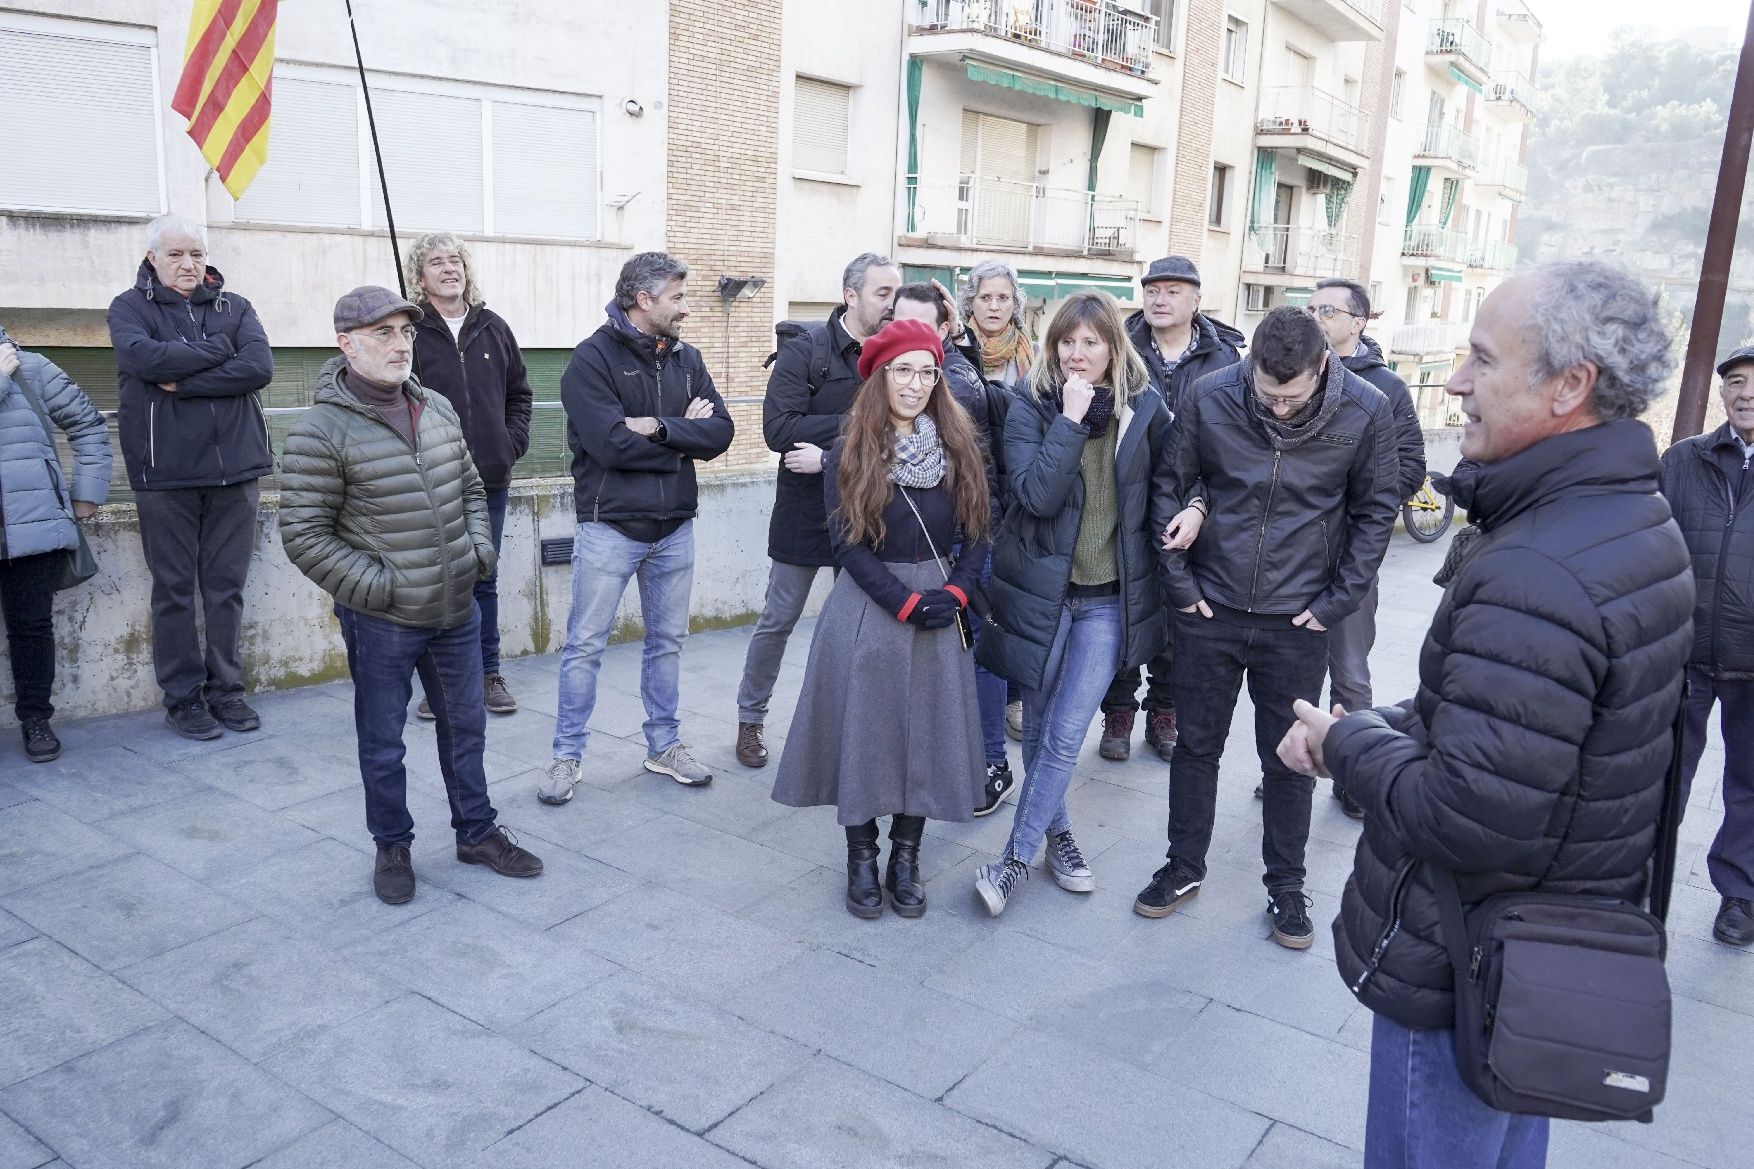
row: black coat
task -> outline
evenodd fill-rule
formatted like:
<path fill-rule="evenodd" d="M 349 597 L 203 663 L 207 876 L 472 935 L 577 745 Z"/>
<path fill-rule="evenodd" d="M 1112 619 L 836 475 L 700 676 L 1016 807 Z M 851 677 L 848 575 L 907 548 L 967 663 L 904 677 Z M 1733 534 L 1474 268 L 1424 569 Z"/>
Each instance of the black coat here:
<path fill-rule="evenodd" d="M 1741 449 L 1727 422 L 1713 433 L 1685 439 L 1669 448 L 1662 460 L 1661 486 L 1690 552 L 1697 591 L 1694 645 L 1690 662 L 1706 667 L 1715 677 L 1736 680 L 1754 679 L 1754 472 L 1745 468 Z"/>
<path fill-rule="evenodd" d="M 487 492 L 508 487 L 514 463 L 529 449 L 532 396 L 521 351 L 506 321 L 485 306 L 471 306 L 459 334 L 454 334 L 429 303 L 422 320 L 416 323 L 415 358 L 417 376 L 424 387 L 443 395 L 453 406 L 461 423 L 471 454 Z"/>
<path fill-rule="evenodd" d="M 113 299 L 107 315 L 118 370 L 120 443 L 131 486 L 135 491 L 223 486 L 251 481 L 271 472 L 273 465 L 266 422 L 257 393 L 273 379 L 273 361 L 268 339 L 250 303 L 242 297 L 224 290 L 224 277 L 212 267 L 188 299 L 160 284 L 150 264 L 142 261 L 134 286 Z M 159 388 L 163 383 L 176 383 L 175 392 Z"/>
<path fill-rule="evenodd" d="M 1016 394 L 1008 414 L 1005 451 L 1012 496 L 994 546 L 991 579 L 986 591 L 992 615 L 978 646 L 978 661 L 992 673 L 1029 688 L 1043 687 L 1049 655 L 1065 602 L 1085 497 L 1081 459 L 1089 428 L 1064 417 L 1058 404 L 1025 390 Z M 1122 668 L 1132 668 L 1154 657 L 1167 644 L 1169 618 L 1162 585 L 1164 559 L 1159 536 L 1175 513 L 1167 498 L 1153 486 L 1167 474 L 1172 424 L 1168 410 L 1156 389 L 1146 389 L 1132 401 L 1132 413 L 1120 437 L 1115 464 L 1121 611 L 1124 639 Z"/>
<path fill-rule="evenodd" d="M 782 346 L 777 353 L 763 404 L 763 435 L 769 448 L 783 456 L 801 441 L 826 449 L 834 445 L 861 382 L 857 372 L 859 346 L 841 326 L 845 306 L 835 309 L 828 320 Z M 834 564 L 828 533 L 821 476 L 792 473 L 782 462 L 777 473 L 774 507 L 770 519 L 769 558 L 784 563 L 808 567 L 824 567 Z"/>
<path fill-rule="evenodd" d="M 730 446 L 735 427 L 697 349 L 681 341 L 669 340 L 660 354 L 656 338 L 638 334 L 612 311 L 610 320 L 575 348 L 561 382 L 575 485 L 575 511 L 578 521 L 661 521 L 693 518 L 698 507 L 694 461 L 715 459 Z M 634 432 L 625 425 L 628 417 L 658 417 L 669 432 L 663 443 Z M 690 399 L 711 401 L 714 413 L 703 420 L 682 417 Z"/>
<path fill-rule="evenodd" d="M 1455 870 L 1465 904 L 1505 891 L 1541 891 L 1639 900 L 1645 892 L 1691 632 L 1694 592 L 1687 549 L 1657 488 L 1658 460 L 1649 428 L 1624 420 L 1549 438 L 1508 458 L 1451 480 L 1459 502 L 1484 531 L 1439 604 L 1422 649 L 1418 695 L 1406 705 L 1352 714 L 1331 730 L 1324 747 L 1325 763 L 1365 810 L 1364 829 L 1334 931 L 1340 972 L 1363 1004 L 1411 1028 L 1453 1026 L 1452 973 L 1425 861 Z M 1379 965 L 1365 977 L 1382 940 Z"/>
<path fill-rule="evenodd" d="M 1387 398 L 1395 422 L 1397 454 L 1400 469 L 1399 494 L 1402 501 L 1412 498 L 1422 486 L 1426 473 L 1425 449 L 1423 429 L 1406 383 L 1387 366 L 1377 341 L 1362 335 L 1353 354 L 1342 359 L 1346 368 L 1374 386 Z"/>
<path fill-rule="evenodd" d="M 1241 332 L 1202 313 L 1196 312 L 1192 321 L 1194 348 L 1177 366 L 1173 373 L 1166 376 L 1162 360 L 1153 345 L 1151 328 L 1142 310 L 1133 312 L 1126 320 L 1127 335 L 1150 374 L 1153 386 L 1157 388 L 1174 414 L 1178 412 L 1183 392 L 1201 377 L 1228 367 L 1240 361 L 1245 338 Z"/>

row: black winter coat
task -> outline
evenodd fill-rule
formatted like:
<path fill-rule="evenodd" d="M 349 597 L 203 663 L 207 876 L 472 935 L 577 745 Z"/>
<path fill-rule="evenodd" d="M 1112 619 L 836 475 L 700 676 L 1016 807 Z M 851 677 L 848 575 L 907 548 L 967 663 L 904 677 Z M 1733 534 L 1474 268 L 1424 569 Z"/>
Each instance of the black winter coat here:
<path fill-rule="evenodd" d="M 1151 328 L 1142 310 L 1133 312 L 1126 320 L 1127 336 L 1149 371 L 1153 385 L 1165 399 L 1173 414 L 1179 412 L 1182 393 L 1201 377 L 1238 363 L 1246 339 L 1240 331 L 1199 312 L 1193 318 L 1194 348 L 1177 366 L 1172 375 L 1165 375 L 1163 362 L 1153 345 Z"/>
<path fill-rule="evenodd" d="M 1362 335 L 1353 354 L 1342 359 L 1346 368 L 1371 384 L 1387 398 L 1395 421 L 1397 453 L 1399 468 L 1399 494 L 1402 501 L 1412 498 L 1422 486 L 1427 471 L 1423 429 L 1406 383 L 1387 366 L 1377 341 Z"/>
<path fill-rule="evenodd" d="M 532 396 L 521 351 L 506 321 L 484 305 L 471 306 L 459 333 L 455 335 L 429 303 L 416 327 L 414 354 L 418 379 L 426 389 L 443 395 L 456 411 L 485 490 L 496 491 L 509 487 L 513 465 L 529 449 Z"/>
<path fill-rule="evenodd" d="M 118 370 L 120 443 L 131 486 L 135 491 L 223 486 L 251 481 L 271 472 L 273 465 L 267 426 L 257 393 L 273 379 L 273 361 L 268 339 L 249 301 L 224 289 L 224 276 L 212 267 L 188 299 L 160 284 L 149 263 L 142 261 L 134 287 L 114 298 L 107 315 Z M 159 388 L 162 383 L 176 383 L 175 392 Z"/>
<path fill-rule="evenodd" d="M 1015 394 L 1007 419 L 1006 456 L 1012 495 L 994 546 L 991 578 L 986 590 L 992 617 L 977 646 L 977 660 L 992 673 L 1029 688 L 1044 686 L 1048 658 L 1066 599 L 1085 496 L 1081 459 L 1089 428 L 1064 417 L 1060 404 L 1025 390 Z M 1169 499 L 1153 486 L 1168 474 L 1172 426 L 1169 412 L 1157 390 L 1148 388 L 1134 399 L 1120 435 L 1115 463 L 1121 612 L 1124 637 L 1122 669 L 1137 666 L 1157 655 L 1168 641 L 1169 617 L 1163 590 L 1164 559 L 1159 536 L 1175 513 Z"/>
<path fill-rule="evenodd" d="M 1685 545 L 1657 488 L 1658 462 L 1650 430 L 1631 419 L 1548 438 L 1508 458 L 1451 479 L 1458 501 L 1485 532 L 1444 595 L 1421 650 L 1418 695 L 1407 704 L 1350 715 L 1330 731 L 1324 750 L 1326 765 L 1365 809 L 1364 830 L 1334 929 L 1339 971 L 1363 1004 L 1409 1028 L 1453 1026 L 1452 970 L 1425 861 L 1455 870 L 1466 905 L 1508 891 L 1539 891 L 1640 900 L 1645 891 L 1692 629 L 1694 591 Z"/>
<path fill-rule="evenodd" d="M 1661 486 L 1690 552 L 1697 593 L 1695 643 L 1689 660 L 1725 680 L 1754 680 L 1754 472 L 1745 468 L 1742 450 L 1727 422 L 1711 434 L 1689 438 L 1671 446 L 1662 459 Z"/>
<path fill-rule="evenodd" d="M 860 347 L 840 325 L 846 311 L 843 305 L 833 311 L 827 321 L 785 344 L 778 352 L 763 403 L 763 434 L 768 447 L 783 457 L 800 441 L 828 449 L 839 439 L 842 423 L 861 383 L 856 369 Z M 769 558 L 784 563 L 808 567 L 825 567 L 834 564 L 827 528 L 823 486 L 819 475 L 798 474 L 787 469 L 782 461 L 777 471 L 775 502 L 770 519 Z"/>

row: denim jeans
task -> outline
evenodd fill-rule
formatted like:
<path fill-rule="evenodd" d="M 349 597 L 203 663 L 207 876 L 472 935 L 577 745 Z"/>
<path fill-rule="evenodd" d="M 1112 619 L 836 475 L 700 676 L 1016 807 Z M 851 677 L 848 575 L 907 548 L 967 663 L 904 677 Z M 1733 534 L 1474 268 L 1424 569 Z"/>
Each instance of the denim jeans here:
<path fill-rule="evenodd" d="M 572 555 L 572 601 L 559 668 L 559 697 L 553 757 L 582 760 L 595 703 L 601 658 L 612 630 L 616 611 L 630 578 L 637 577 L 644 634 L 640 689 L 646 716 L 644 731 L 650 754 L 656 756 L 681 741 L 677 714 L 681 647 L 687 633 L 694 564 L 692 519 L 655 544 L 631 540 L 605 522 L 579 522 Z"/>
<path fill-rule="evenodd" d="M 1006 761 L 1005 707 L 1007 703 L 1009 682 L 980 666 L 977 661 L 975 672 L 977 704 L 982 734 L 985 760 L 989 765 Z M 970 628 L 977 643 L 984 623 L 972 609 L 967 612 Z M 990 551 L 979 583 L 984 587 L 989 583 L 991 574 L 991 556 Z"/>
<path fill-rule="evenodd" d="M 1372 708 L 1373 702 L 1369 666 L 1369 655 L 1376 639 L 1376 617 L 1379 604 L 1378 582 L 1373 579 L 1359 607 L 1331 630 L 1328 635 L 1329 701 L 1326 710 L 1337 702 L 1351 712 Z"/>
<path fill-rule="evenodd" d="M 1211 618 L 1177 612 L 1174 617 L 1175 706 L 1178 713 L 1178 741 L 1172 756 L 1169 807 L 1169 856 L 1203 877 L 1214 824 L 1219 766 L 1244 674 L 1254 708 L 1256 745 L 1264 779 L 1263 843 L 1264 881 L 1270 894 L 1301 888 L 1305 877 L 1304 852 L 1308 834 L 1314 781 L 1290 770 L 1277 757 L 1277 746 L 1295 720 L 1291 709 L 1295 698 L 1317 703 L 1327 665 L 1326 635 L 1294 626 L 1286 615 L 1282 627 L 1261 628 L 1219 616 Z"/>
<path fill-rule="evenodd" d="M 1456 1065 L 1453 1029 L 1412 1031 L 1378 1013 L 1373 1022 L 1364 1169 L 1544 1169 L 1550 1128 L 1548 1118 L 1498 1112 L 1479 1099 L 1463 1081 Z"/>
<path fill-rule="evenodd" d="M 1712 705 L 1719 704 L 1725 761 L 1722 791 L 1724 818 L 1708 852 L 1707 867 L 1714 887 L 1722 897 L 1754 898 L 1754 681 L 1713 680 L 1704 667 L 1689 665 L 1687 675 L 1691 687 L 1687 699 L 1683 763 L 1683 807 L 1704 749 Z"/>
<path fill-rule="evenodd" d="M 500 634 L 498 622 L 498 596 L 497 591 L 498 569 L 497 555 L 501 547 L 509 492 L 509 488 L 486 492 L 486 500 L 490 523 L 492 545 L 496 554 L 495 572 L 476 582 L 473 592 L 480 620 L 480 643 L 483 675 L 500 672 Z"/>
<path fill-rule="evenodd" d="M 737 696 L 740 722 L 764 724 L 789 637 L 801 615 L 820 568 L 773 561 L 763 607 L 751 637 Z"/>
<path fill-rule="evenodd" d="M 485 727 L 477 618 L 451 630 L 413 628 L 337 605 L 354 691 L 355 720 L 368 830 L 378 844 L 412 842 L 414 823 L 407 809 L 404 731 L 414 675 L 417 671 L 435 718 L 439 762 L 458 843 L 475 843 L 491 833 L 497 817 L 489 798 L 483 766 Z"/>
<path fill-rule="evenodd" d="M 1032 862 L 1046 835 L 1070 830 L 1065 798 L 1078 755 L 1100 702 L 1115 673 L 1121 656 L 1124 637 L 1118 597 L 1071 598 L 1065 603 L 1049 654 L 1042 689 L 1024 688 L 1022 755 L 1025 773 L 1004 858 Z"/>

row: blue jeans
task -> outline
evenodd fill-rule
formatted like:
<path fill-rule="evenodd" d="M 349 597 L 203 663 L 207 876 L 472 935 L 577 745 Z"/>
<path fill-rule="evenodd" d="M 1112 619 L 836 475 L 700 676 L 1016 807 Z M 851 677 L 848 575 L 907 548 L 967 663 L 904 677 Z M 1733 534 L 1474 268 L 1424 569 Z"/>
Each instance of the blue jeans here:
<path fill-rule="evenodd" d="M 486 492 L 486 500 L 490 523 L 492 545 L 496 554 L 495 572 L 476 583 L 473 591 L 480 622 L 480 644 L 483 675 L 500 672 L 500 635 L 498 623 L 498 596 L 497 591 L 498 569 L 497 555 L 501 547 L 509 492 L 509 488 Z"/>
<path fill-rule="evenodd" d="M 1070 830 L 1065 798 L 1079 752 L 1101 700 L 1119 666 L 1123 643 L 1120 604 L 1116 596 L 1087 599 L 1067 599 L 1048 657 L 1042 689 L 1024 688 L 1022 758 L 1026 770 L 1004 858 L 1032 862 L 1046 835 Z"/>
<path fill-rule="evenodd" d="M 572 604 L 559 669 L 559 697 L 553 757 L 582 760 L 596 697 L 601 658 L 612 630 L 616 611 L 630 578 L 637 577 L 645 633 L 640 687 L 647 718 L 643 727 L 650 754 L 656 756 L 681 741 L 677 713 L 681 647 L 687 633 L 694 562 L 692 519 L 662 540 L 650 544 L 631 540 L 605 522 L 580 522 L 575 536 L 572 561 Z"/>
<path fill-rule="evenodd" d="M 990 764 L 1006 761 L 1005 707 L 1007 703 L 1009 683 L 976 663 L 975 670 L 977 705 L 982 733 L 985 761 Z M 970 626 L 977 643 L 984 623 L 972 609 L 967 613 Z M 979 582 L 983 588 L 989 583 L 991 574 L 991 555 L 990 550 Z"/>
<path fill-rule="evenodd" d="M 1364 1169 L 1544 1169 L 1550 1128 L 1548 1118 L 1504 1113 L 1486 1105 L 1462 1080 L 1455 1061 L 1454 1030 L 1410 1030 L 1378 1013 L 1373 1023 Z"/>
<path fill-rule="evenodd" d="M 479 633 L 477 618 L 451 630 L 413 628 L 337 605 L 354 691 L 355 720 L 368 830 L 378 844 L 409 843 L 414 839 L 413 821 L 407 809 L 403 732 L 412 691 L 412 675 L 417 671 L 435 718 L 439 762 L 458 843 L 476 843 L 493 830 L 497 816 L 488 796 L 483 764 L 485 736 L 482 677 L 478 669 Z"/>

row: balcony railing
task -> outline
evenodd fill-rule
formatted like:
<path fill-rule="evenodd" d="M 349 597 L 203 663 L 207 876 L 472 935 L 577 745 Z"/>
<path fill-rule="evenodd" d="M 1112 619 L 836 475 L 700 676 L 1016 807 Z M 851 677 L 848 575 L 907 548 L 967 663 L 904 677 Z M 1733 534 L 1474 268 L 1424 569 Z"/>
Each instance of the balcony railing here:
<path fill-rule="evenodd" d="M 1465 347 L 1469 326 L 1462 323 L 1437 321 L 1399 326 L 1390 336 L 1390 349 L 1392 353 L 1416 355 L 1451 353 Z"/>
<path fill-rule="evenodd" d="M 1485 161 L 1481 166 L 1477 181 L 1482 185 L 1500 188 L 1508 197 L 1519 201 L 1526 195 L 1528 186 L 1528 168 L 1511 157 L 1503 157 L 1498 159 Z"/>
<path fill-rule="evenodd" d="M 1459 264 L 1464 264 L 1468 256 L 1469 240 L 1465 232 L 1446 230 L 1436 225 L 1426 224 L 1412 224 L 1405 229 L 1402 254 L 1405 258 L 1443 261 Z"/>
<path fill-rule="evenodd" d="M 1525 111 L 1533 111 L 1533 83 L 1526 75 L 1515 72 L 1500 72 L 1493 74 L 1485 87 L 1485 98 L 1490 103 L 1503 103 L 1520 107 Z"/>
<path fill-rule="evenodd" d="M 954 180 L 911 178 L 914 210 L 912 235 L 921 235 L 939 245 L 1134 258 L 1137 247 L 1140 209 L 1137 200 L 979 176 L 967 176 Z"/>
<path fill-rule="evenodd" d="M 1376 25 L 1380 26 L 1382 22 L 1383 5 L 1381 0 L 1341 0 L 1345 5 L 1362 15 Z"/>
<path fill-rule="evenodd" d="M 1125 7 L 1116 0 L 927 0 L 908 4 L 915 30 L 938 31 L 972 31 L 1035 46 L 1060 55 L 1081 59 L 1096 65 L 1144 76 L 1150 69 L 1156 18 Z"/>
<path fill-rule="evenodd" d="M 1518 257 L 1518 247 L 1514 244 L 1496 241 L 1472 244 L 1469 249 L 1468 266 L 1472 268 L 1503 272 L 1514 270 Z"/>
<path fill-rule="evenodd" d="M 1478 139 L 1449 123 L 1427 124 L 1415 152 L 1418 157 L 1432 158 L 1452 161 L 1461 169 L 1471 170 L 1478 167 L 1480 159 L 1480 147 Z"/>
<path fill-rule="evenodd" d="M 1245 270 L 1298 276 L 1321 277 L 1341 274 L 1347 267 L 1342 234 L 1338 230 L 1279 225 L 1264 225 L 1250 232 L 1249 250 L 1244 263 Z"/>
<path fill-rule="evenodd" d="M 1261 96 L 1257 130 L 1263 134 L 1309 135 L 1360 153 L 1365 150 L 1367 118 L 1363 110 L 1315 87 L 1280 87 L 1264 90 Z"/>
<path fill-rule="evenodd" d="M 1482 74 L 1490 73 L 1492 50 L 1491 41 L 1466 19 L 1453 17 L 1433 20 L 1430 25 L 1426 51 L 1428 55 L 1452 55 Z"/>

